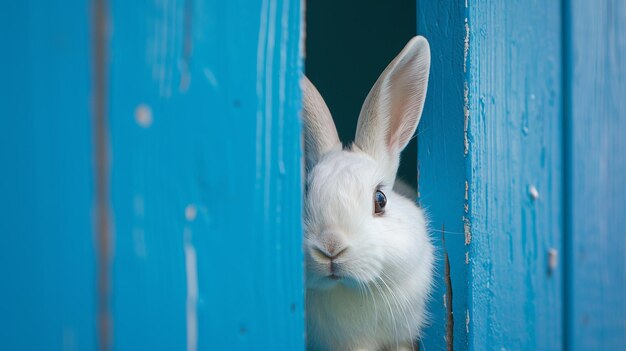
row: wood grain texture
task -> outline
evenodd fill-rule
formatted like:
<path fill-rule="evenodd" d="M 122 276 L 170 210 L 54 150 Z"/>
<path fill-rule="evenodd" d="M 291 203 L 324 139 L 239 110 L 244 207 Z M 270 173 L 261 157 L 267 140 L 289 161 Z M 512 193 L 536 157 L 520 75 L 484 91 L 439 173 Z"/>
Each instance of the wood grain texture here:
<path fill-rule="evenodd" d="M 562 346 L 562 295 L 563 264 L 558 263 L 558 254 L 562 253 L 563 231 L 563 164 L 562 57 L 561 8 L 559 2 L 476 0 L 469 4 L 469 134 L 471 167 L 469 189 L 472 232 L 470 288 L 471 292 L 470 323 L 470 348 L 477 350 L 560 350 Z"/>
<path fill-rule="evenodd" d="M 0 63 L 0 167 L 0 315 L 0 350 L 96 350 L 96 290 L 94 224 L 93 215 L 95 210 L 92 113 L 90 102 L 92 90 L 89 3 L 45 0 L 4 2 L 0 15 L 0 41 L 3 45 Z"/>
<path fill-rule="evenodd" d="M 465 314 L 468 308 L 467 269 L 465 259 L 468 249 L 465 243 L 464 227 L 465 207 L 465 183 L 467 179 L 468 165 L 464 151 L 464 108 L 463 85 L 465 74 L 463 70 L 464 55 L 463 46 L 465 34 L 464 19 L 465 8 L 462 2 L 435 2 L 427 0 L 418 2 L 418 34 L 423 35 L 429 40 L 432 60 L 428 91 L 423 114 L 418 131 L 418 196 L 420 204 L 425 210 L 430 221 L 431 235 L 437 247 L 436 276 L 435 289 L 429 305 L 431 322 L 423 339 L 423 350 L 466 349 L 468 340 L 465 325 Z M 449 280 L 445 277 L 449 262 Z M 453 298 L 452 306 L 448 306 L 451 294 Z M 443 259 L 447 252 L 447 260 Z"/>
<path fill-rule="evenodd" d="M 115 350 L 247 350 L 252 349 L 299 350 L 304 348 L 304 300 L 301 237 L 301 151 L 299 78 L 301 74 L 301 2 L 288 0 L 231 1 L 201 0 L 154 2 L 111 1 L 111 152 L 113 211 L 115 226 L 115 255 L 113 273 L 113 315 Z"/>
<path fill-rule="evenodd" d="M 568 114 L 567 139 L 567 157 L 568 179 L 566 199 L 567 203 L 568 253 L 567 268 L 567 345 L 569 350 L 622 350 L 626 344 L 626 291 L 626 188 L 623 183 L 626 178 L 626 139 L 623 134 L 626 129 L 626 5 L 623 1 L 609 0 L 593 2 L 572 0 L 567 2 L 566 11 L 570 21 L 566 24 L 568 65 L 566 81 L 569 87 L 566 104 Z"/>
<path fill-rule="evenodd" d="M 446 291 L 441 283 L 432 300 L 433 323 L 425 339 L 426 349 L 519 350 L 559 350 L 562 345 L 562 264 L 557 264 L 563 238 L 562 172 L 561 9 L 558 3 L 511 1 L 470 0 L 454 2 L 442 7 L 440 3 L 420 2 L 418 9 L 420 30 L 431 42 L 433 60 L 429 92 L 419 138 L 419 191 L 421 202 L 429 212 L 435 237 L 441 236 L 440 230 L 445 226 L 446 237 L 444 250 L 448 252 L 453 294 L 453 312 L 446 315 L 442 296 Z M 453 342 L 443 333 L 451 313 L 454 321 Z"/>

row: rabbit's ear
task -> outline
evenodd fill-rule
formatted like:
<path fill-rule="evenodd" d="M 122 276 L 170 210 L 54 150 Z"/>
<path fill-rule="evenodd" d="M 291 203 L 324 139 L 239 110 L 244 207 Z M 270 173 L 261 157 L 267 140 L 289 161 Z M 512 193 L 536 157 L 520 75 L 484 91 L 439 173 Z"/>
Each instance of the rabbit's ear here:
<path fill-rule="evenodd" d="M 342 147 L 330 112 L 326 104 L 318 91 L 305 75 L 301 81 L 301 85 L 303 94 L 303 107 L 302 112 L 304 123 L 305 153 L 306 161 L 306 169 L 309 170 L 318 162 L 323 155 L 333 150 L 340 150 Z"/>
<path fill-rule="evenodd" d="M 386 180 L 393 184 L 399 163 L 400 152 L 405 148 L 415 132 L 421 116 L 427 89 L 430 65 L 430 49 L 427 41 L 424 37 L 418 36 L 411 39 L 404 48 L 382 73 L 367 96 L 360 113 L 356 134 L 355 142 L 356 146 L 364 151 L 386 167 Z"/>

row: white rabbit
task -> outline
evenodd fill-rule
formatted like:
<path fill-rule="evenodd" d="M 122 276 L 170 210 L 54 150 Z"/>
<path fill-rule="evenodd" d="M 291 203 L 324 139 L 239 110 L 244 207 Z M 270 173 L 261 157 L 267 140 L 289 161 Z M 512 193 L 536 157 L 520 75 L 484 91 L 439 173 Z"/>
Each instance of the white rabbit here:
<path fill-rule="evenodd" d="M 305 226 L 307 345 L 308 350 L 411 350 L 426 319 L 425 304 L 431 290 L 434 253 L 423 212 L 413 201 L 393 191 L 400 154 L 415 133 L 421 115 L 426 94 L 430 63 L 430 52 L 427 40 L 419 36 L 413 38 L 384 71 L 368 94 L 360 113 L 354 145 L 343 149 L 330 113 L 317 89 L 307 79 L 303 79 L 303 115 L 305 131 L 305 149 L 307 174 L 305 208 Z"/>

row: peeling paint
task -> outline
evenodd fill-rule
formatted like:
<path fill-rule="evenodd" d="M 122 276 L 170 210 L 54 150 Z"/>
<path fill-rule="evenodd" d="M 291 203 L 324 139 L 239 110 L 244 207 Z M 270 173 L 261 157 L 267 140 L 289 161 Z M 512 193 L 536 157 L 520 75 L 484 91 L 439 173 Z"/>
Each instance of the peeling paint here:
<path fill-rule="evenodd" d="M 469 213 L 469 205 L 468 201 L 469 195 L 468 196 L 469 188 L 469 184 L 467 180 L 465 182 L 465 190 L 464 197 L 465 201 L 463 207 L 464 205 L 464 211 L 466 214 Z"/>
<path fill-rule="evenodd" d="M 469 245 L 471 242 L 471 225 L 469 219 L 464 216 L 463 218 L 464 228 L 465 241 L 465 245 Z"/>
<path fill-rule="evenodd" d="M 465 252 L 465 264 L 469 264 L 469 252 Z"/>
<path fill-rule="evenodd" d="M 465 81 L 464 84 L 463 98 L 464 102 L 464 155 L 468 155 L 469 151 L 468 126 L 470 113 L 469 108 L 469 89 L 467 81 Z M 468 20 L 469 19 L 465 18 L 465 29 L 464 48 L 463 71 L 464 73 L 467 72 L 467 63 L 469 51 L 469 44 L 470 30 Z"/>
<path fill-rule="evenodd" d="M 470 315 L 469 310 L 466 310 L 466 321 L 465 319 L 466 333 L 470 334 L 469 333 L 470 317 Z"/>
<path fill-rule="evenodd" d="M 465 182 L 465 191 L 464 198 L 467 202 L 468 198 L 469 184 L 467 180 Z"/>
<path fill-rule="evenodd" d="M 468 83 L 464 81 L 464 94 L 463 92 L 464 98 L 464 151 L 464 155 L 467 155 L 469 152 L 469 148 L 468 129 L 470 113 L 469 108 L 469 90 Z"/>
<path fill-rule="evenodd" d="M 468 20 L 469 19 L 465 18 L 465 28 L 464 49 L 464 55 L 463 68 L 463 72 L 467 72 L 467 63 L 469 51 L 470 31 Z"/>

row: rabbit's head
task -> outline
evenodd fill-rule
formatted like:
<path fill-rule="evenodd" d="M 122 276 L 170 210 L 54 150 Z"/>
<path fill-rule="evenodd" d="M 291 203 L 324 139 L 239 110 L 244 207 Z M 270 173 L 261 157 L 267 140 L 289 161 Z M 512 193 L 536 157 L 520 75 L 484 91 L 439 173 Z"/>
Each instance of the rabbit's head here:
<path fill-rule="evenodd" d="M 307 78 L 303 79 L 303 111 L 307 178 L 305 206 L 305 248 L 308 288 L 325 290 L 340 284 L 348 287 L 364 285 L 383 276 L 397 277 L 408 270 L 418 270 L 420 245 L 430 246 L 423 217 L 415 202 L 395 193 L 393 189 L 401 153 L 415 133 L 421 115 L 426 94 L 430 63 L 429 43 L 422 37 L 414 37 L 383 72 L 369 93 L 361 109 L 354 143 L 349 147 L 343 148 L 328 108 L 317 90 Z M 431 267 L 421 267 L 427 271 Z"/>

